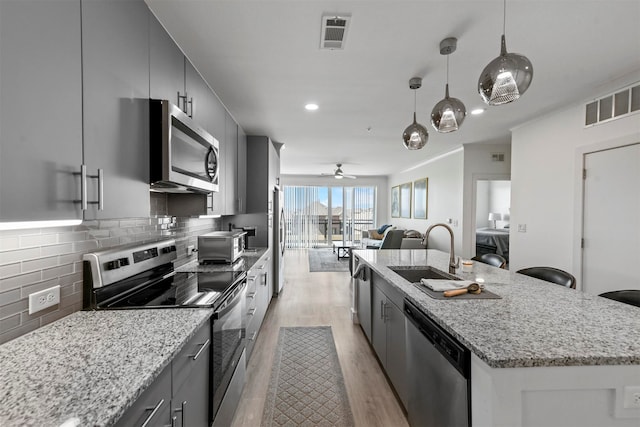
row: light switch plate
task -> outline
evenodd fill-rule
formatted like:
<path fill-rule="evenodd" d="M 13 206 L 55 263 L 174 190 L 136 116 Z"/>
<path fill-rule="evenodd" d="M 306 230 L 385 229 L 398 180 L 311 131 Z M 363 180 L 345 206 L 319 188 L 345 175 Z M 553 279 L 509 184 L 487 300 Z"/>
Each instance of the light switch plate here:
<path fill-rule="evenodd" d="M 29 315 L 39 311 L 52 306 L 59 304 L 60 300 L 60 286 L 59 285 L 37 292 L 33 293 L 29 295 Z"/>
<path fill-rule="evenodd" d="M 640 408 L 640 386 L 624 386 L 624 399 L 623 408 Z"/>

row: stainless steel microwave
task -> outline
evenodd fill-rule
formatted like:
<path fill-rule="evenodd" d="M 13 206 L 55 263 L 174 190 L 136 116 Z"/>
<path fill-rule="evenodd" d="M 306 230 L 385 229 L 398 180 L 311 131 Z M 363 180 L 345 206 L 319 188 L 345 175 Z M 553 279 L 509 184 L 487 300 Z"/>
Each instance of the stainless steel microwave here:
<path fill-rule="evenodd" d="M 150 182 L 151 190 L 165 192 L 188 192 L 207 193 L 219 191 L 219 141 L 197 124 L 179 108 L 168 101 L 151 99 L 149 112 L 150 116 Z"/>

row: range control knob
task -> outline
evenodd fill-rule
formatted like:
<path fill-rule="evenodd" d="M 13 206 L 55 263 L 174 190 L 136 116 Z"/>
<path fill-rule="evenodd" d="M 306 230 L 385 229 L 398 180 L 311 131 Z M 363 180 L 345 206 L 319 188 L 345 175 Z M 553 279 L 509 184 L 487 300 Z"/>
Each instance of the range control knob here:
<path fill-rule="evenodd" d="M 172 246 L 169 246 L 162 248 L 161 252 L 164 254 L 165 254 L 177 251 L 176 250 L 176 246 L 174 245 L 170 245 Z"/>
<path fill-rule="evenodd" d="M 115 259 L 117 260 L 110 261 L 106 263 L 106 266 L 107 270 L 112 270 L 120 268 L 120 261 L 119 259 Z"/>

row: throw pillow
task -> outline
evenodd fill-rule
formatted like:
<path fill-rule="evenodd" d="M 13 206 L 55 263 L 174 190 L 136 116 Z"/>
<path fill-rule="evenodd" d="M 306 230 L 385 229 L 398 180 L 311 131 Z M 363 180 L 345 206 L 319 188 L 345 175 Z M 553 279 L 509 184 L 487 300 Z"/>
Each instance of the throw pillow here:
<path fill-rule="evenodd" d="M 384 235 L 379 233 L 375 230 L 370 230 L 369 233 L 369 237 L 372 239 L 379 240 L 383 239 Z"/>
<path fill-rule="evenodd" d="M 377 232 L 379 234 L 383 234 L 387 228 L 391 227 L 391 225 L 389 224 L 384 224 L 386 225 L 382 225 L 379 229 L 378 227 Z"/>

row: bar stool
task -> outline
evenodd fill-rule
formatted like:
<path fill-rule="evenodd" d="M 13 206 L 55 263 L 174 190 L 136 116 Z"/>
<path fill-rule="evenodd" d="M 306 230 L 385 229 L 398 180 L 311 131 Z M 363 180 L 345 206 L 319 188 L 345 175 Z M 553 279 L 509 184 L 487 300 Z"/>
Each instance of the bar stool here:
<path fill-rule="evenodd" d="M 476 261 L 496 267 L 505 269 L 506 265 L 506 259 L 500 255 L 493 253 L 484 253 L 486 254 L 477 255 L 470 259 Z"/>
<path fill-rule="evenodd" d="M 575 289 L 576 287 L 576 279 L 572 274 L 556 268 L 550 267 L 529 267 L 516 272 L 522 274 L 532 277 Z"/>
<path fill-rule="evenodd" d="M 632 305 L 640 308 L 640 290 L 634 290 L 619 290 L 606 292 L 599 295 L 599 296 Z"/>

